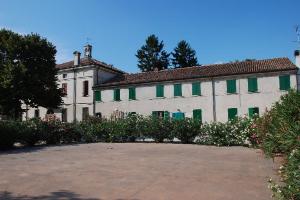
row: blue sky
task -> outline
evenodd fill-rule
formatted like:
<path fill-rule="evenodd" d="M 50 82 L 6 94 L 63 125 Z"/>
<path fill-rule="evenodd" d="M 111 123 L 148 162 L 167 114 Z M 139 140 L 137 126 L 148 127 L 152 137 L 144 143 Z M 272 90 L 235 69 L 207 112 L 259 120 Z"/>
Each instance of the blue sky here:
<path fill-rule="evenodd" d="M 37 33 L 49 39 L 57 48 L 57 63 L 71 60 L 73 51 L 78 50 L 82 52 L 87 38 L 91 38 L 90 42 L 93 46 L 93 57 L 100 60 L 116 66 L 123 70 L 130 72 L 138 72 L 136 54 L 137 49 L 143 45 L 147 36 L 151 34 L 155 34 L 164 41 L 166 50 L 170 52 L 181 39 L 187 40 L 196 51 L 199 63 L 206 64 L 224 62 L 249 58 L 259 59 L 277 57 L 288 57 L 293 61 L 293 52 L 297 45 L 291 41 L 296 40 L 294 26 L 300 23 L 299 11 L 300 7 L 300 0 L 162 0 L 56 0 L 0 0 L 0 28 L 6 28 L 23 34 L 32 32 Z"/>

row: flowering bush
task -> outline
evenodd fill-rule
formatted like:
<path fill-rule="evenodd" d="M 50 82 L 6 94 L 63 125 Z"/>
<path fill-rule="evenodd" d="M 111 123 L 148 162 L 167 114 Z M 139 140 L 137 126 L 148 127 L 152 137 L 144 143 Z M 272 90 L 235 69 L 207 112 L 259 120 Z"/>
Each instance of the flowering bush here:
<path fill-rule="evenodd" d="M 300 93 L 292 89 L 289 93 L 281 97 L 279 102 L 275 103 L 272 107 L 271 110 L 266 112 L 261 118 L 257 120 L 257 131 L 260 144 L 266 155 L 272 157 L 276 156 L 279 152 L 286 159 L 279 171 L 282 177 L 284 184 L 280 186 L 273 181 L 271 181 L 270 185 L 275 197 L 278 199 L 300 199 L 300 128 Z"/>
<path fill-rule="evenodd" d="M 224 123 L 218 122 L 214 122 L 209 124 L 207 123 L 202 126 L 202 130 L 201 133 L 196 141 L 197 143 L 202 144 L 222 146 L 243 145 L 245 145 L 250 146 L 252 141 L 251 136 L 252 138 L 254 133 L 255 135 L 255 128 L 253 128 L 254 121 L 252 119 L 244 118 L 237 118 L 237 119 Z"/>

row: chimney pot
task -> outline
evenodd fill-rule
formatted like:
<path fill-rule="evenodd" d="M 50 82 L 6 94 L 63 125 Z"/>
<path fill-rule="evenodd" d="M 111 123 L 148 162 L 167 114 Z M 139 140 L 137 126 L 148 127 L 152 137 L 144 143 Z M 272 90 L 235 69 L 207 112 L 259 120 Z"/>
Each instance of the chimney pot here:
<path fill-rule="evenodd" d="M 295 58 L 295 64 L 299 69 L 300 67 L 300 50 L 295 50 L 294 54 Z"/>
<path fill-rule="evenodd" d="M 80 64 L 80 57 L 81 53 L 77 51 L 76 51 L 73 53 L 74 57 L 74 66 L 79 66 Z"/>

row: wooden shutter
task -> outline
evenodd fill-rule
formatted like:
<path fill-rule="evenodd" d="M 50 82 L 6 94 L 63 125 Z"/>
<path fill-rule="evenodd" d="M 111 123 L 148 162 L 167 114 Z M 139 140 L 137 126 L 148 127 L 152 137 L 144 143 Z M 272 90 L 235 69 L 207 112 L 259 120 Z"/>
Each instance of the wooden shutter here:
<path fill-rule="evenodd" d="M 168 111 L 164 111 L 164 119 L 168 120 L 170 117 L 170 113 Z"/>
<path fill-rule="evenodd" d="M 62 83 L 62 92 L 65 97 L 67 94 L 67 83 Z"/>
<path fill-rule="evenodd" d="M 136 98 L 135 88 L 133 87 L 131 88 L 129 88 L 129 100 L 135 100 Z"/>
<path fill-rule="evenodd" d="M 281 90 L 289 90 L 290 88 L 290 76 L 288 75 L 283 75 L 279 76 L 280 91 Z"/>
<path fill-rule="evenodd" d="M 114 101 L 120 101 L 120 89 L 115 89 L 114 92 Z"/>
<path fill-rule="evenodd" d="M 95 91 L 95 101 L 101 101 L 101 91 Z"/>
<path fill-rule="evenodd" d="M 252 118 L 253 118 L 254 114 L 255 115 L 259 116 L 259 108 L 257 107 L 253 107 L 248 109 L 249 117 Z"/>
<path fill-rule="evenodd" d="M 156 97 L 164 97 L 164 85 L 157 85 L 156 88 Z"/>
<path fill-rule="evenodd" d="M 257 78 L 255 77 L 251 77 L 253 78 L 248 78 L 248 92 L 257 92 L 258 88 L 257 82 Z"/>
<path fill-rule="evenodd" d="M 172 117 L 176 120 L 180 120 L 185 118 L 185 114 L 181 112 L 175 112 L 177 113 L 173 113 Z"/>
<path fill-rule="evenodd" d="M 180 84 L 174 84 L 174 96 L 182 96 L 182 85 Z"/>
<path fill-rule="evenodd" d="M 232 94 L 232 93 L 236 93 L 236 81 L 234 78 L 233 80 L 229 80 L 225 81 L 227 82 L 227 93 Z"/>
<path fill-rule="evenodd" d="M 201 95 L 201 87 L 200 82 L 194 82 L 196 83 L 192 83 L 192 95 Z"/>
<path fill-rule="evenodd" d="M 237 108 L 229 108 L 228 111 L 228 120 L 232 120 L 236 118 L 237 116 Z"/>
<path fill-rule="evenodd" d="M 88 81 L 83 81 L 83 96 L 88 96 L 89 93 L 88 88 L 89 90 Z"/>
<path fill-rule="evenodd" d="M 194 120 L 198 120 L 202 122 L 202 110 L 200 109 L 197 109 L 193 110 L 193 118 Z"/>

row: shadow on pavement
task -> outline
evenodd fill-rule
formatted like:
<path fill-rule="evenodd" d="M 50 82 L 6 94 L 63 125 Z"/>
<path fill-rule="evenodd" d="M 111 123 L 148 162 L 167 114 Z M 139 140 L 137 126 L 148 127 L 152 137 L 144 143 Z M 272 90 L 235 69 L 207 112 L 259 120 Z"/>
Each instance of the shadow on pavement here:
<path fill-rule="evenodd" d="M 81 143 L 74 143 L 72 144 L 67 144 L 49 145 L 44 144 L 42 145 L 34 146 L 30 147 L 28 146 L 22 147 L 24 146 L 19 147 L 15 147 L 10 149 L 0 149 L 0 155 L 9 154 L 29 153 L 30 153 L 38 151 L 42 151 L 41 150 L 53 147 L 66 146 L 77 146 Z"/>
<path fill-rule="evenodd" d="M 3 200 L 72 200 L 102 200 L 99 198 L 84 198 L 80 197 L 80 195 L 70 191 L 62 190 L 63 191 L 53 192 L 48 195 L 36 196 L 26 196 L 28 195 L 20 196 L 14 196 L 12 193 L 8 192 L 0 192 L 0 199 Z"/>

